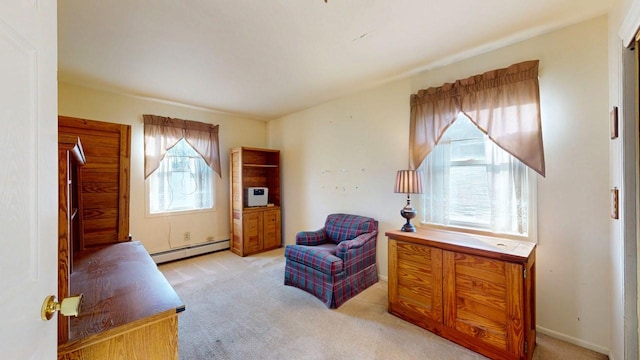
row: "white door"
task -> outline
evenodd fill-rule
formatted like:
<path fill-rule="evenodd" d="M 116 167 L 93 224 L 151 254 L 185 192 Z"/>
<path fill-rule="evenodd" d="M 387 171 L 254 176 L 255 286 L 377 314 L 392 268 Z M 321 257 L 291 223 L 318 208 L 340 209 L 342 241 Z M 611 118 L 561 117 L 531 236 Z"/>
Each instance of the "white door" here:
<path fill-rule="evenodd" d="M 40 314 L 43 301 L 47 295 L 57 295 L 57 78 L 57 4 L 55 0 L 0 0 L 0 311 L 0 359 L 55 359 L 57 351 L 57 315 L 50 321 L 41 321 Z"/>

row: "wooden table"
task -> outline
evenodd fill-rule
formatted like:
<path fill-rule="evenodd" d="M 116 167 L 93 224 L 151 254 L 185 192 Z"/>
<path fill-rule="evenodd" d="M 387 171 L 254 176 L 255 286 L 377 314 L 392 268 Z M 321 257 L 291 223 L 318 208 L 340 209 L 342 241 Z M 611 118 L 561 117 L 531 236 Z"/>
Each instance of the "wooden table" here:
<path fill-rule="evenodd" d="M 58 359 L 112 359 L 133 358 L 156 359 L 178 359 L 178 314 L 185 310 L 185 306 L 139 241 L 112 244 L 102 249 L 81 253 L 74 260 L 74 270 L 70 277 L 72 294 L 85 294 L 79 317 L 71 319 L 69 341 L 58 346 Z"/>

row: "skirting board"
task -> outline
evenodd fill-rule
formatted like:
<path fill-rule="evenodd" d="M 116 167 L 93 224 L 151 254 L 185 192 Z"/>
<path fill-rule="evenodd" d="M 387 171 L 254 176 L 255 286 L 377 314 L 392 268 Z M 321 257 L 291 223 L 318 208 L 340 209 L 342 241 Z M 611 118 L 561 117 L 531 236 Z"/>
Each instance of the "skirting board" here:
<path fill-rule="evenodd" d="M 209 242 L 161 252 L 151 254 L 152 259 L 158 264 L 204 254 L 222 250 L 226 250 L 230 248 L 230 241 L 227 239 L 213 242 Z"/>
<path fill-rule="evenodd" d="M 606 355 L 610 356 L 610 350 L 607 348 L 576 338 L 539 326 L 536 326 L 536 331 L 554 338 L 565 341 L 572 344 Z"/>

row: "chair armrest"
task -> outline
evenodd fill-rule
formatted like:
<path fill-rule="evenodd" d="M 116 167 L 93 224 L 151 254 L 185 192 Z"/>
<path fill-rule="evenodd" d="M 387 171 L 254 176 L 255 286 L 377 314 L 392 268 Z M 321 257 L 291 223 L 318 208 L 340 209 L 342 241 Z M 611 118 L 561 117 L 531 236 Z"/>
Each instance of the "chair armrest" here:
<path fill-rule="evenodd" d="M 362 234 L 351 240 L 345 240 L 338 244 L 336 250 L 336 256 L 337 256 L 343 259 L 345 270 L 348 275 L 354 274 L 368 266 L 376 263 L 376 247 L 378 231 L 377 230 L 370 233 Z"/>
<path fill-rule="evenodd" d="M 351 250 L 355 250 L 360 248 L 366 245 L 369 241 L 373 239 L 375 243 L 378 233 L 377 231 L 368 233 L 362 234 L 358 236 L 353 239 L 340 242 L 337 246 L 336 252 L 339 257 L 343 257 L 344 254 Z"/>
<path fill-rule="evenodd" d="M 324 228 L 314 231 L 303 231 L 299 232 L 296 236 L 296 245 L 302 245 L 313 246 L 323 244 L 327 242 L 326 234 Z"/>

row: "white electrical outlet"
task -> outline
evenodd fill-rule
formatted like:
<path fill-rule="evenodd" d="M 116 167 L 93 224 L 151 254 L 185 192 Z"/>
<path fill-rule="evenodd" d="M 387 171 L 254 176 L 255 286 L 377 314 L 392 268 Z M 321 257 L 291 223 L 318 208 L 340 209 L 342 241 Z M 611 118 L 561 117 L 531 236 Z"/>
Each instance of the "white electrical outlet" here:
<path fill-rule="evenodd" d="M 190 232 L 185 232 L 184 235 L 184 241 L 186 242 L 190 241 Z"/>

